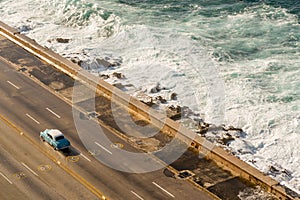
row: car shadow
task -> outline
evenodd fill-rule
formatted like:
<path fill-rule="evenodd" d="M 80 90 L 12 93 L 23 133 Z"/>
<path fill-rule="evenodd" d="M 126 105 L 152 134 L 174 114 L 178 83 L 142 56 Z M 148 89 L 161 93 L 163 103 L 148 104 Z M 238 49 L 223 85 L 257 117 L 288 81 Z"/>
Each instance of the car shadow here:
<path fill-rule="evenodd" d="M 80 154 L 80 152 L 76 149 L 74 147 L 70 146 L 69 148 L 61 150 L 60 151 L 63 155 L 67 157 L 70 156 L 79 156 Z"/>

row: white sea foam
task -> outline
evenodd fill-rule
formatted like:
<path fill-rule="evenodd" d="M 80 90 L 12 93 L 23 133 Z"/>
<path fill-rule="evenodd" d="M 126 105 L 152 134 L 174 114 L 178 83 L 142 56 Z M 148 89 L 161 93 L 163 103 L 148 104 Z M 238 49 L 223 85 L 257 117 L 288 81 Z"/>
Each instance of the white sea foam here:
<path fill-rule="evenodd" d="M 200 113 L 208 122 L 223 123 L 243 128 L 248 136 L 232 142 L 229 147 L 241 158 L 262 171 L 271 175 L 282 183 L 300 191 L 300 170 L 299 166 L 300 152 L 298 143 L 300 131 L 299 98 L 300 52 L 279 55 L 277 52 L 294 52 L 290 47 L 285 47 L 284 43 L 273 46 L 277 36 L 265 37 L 276 29 L 283 34 L 289 35 L 291 41 L 295 40 L 295 46 L 300 45 L 297 39 L 297 32 L 288 30 L 288 26 L 300 29 L 293 15 L 287 13 L 284 9 L 267 6 L 249 8 L 245 12 L 218 18 L 210 18 L 208 23 L 206 17 L 196 16 L 197 12 L 201 11 L 201 7 L 196 7 L 192 13 L 186 16 L 186 22 L 181 24 L 172 23 L 153 26 L 145 24 L 132 24 L 133 20 L 142 21 L 137 15 L 117 16 L 117 12 L 108 13 L 117 7 L 119 13 L 126 9 L 134 13 L 137 8 L 105 2 L 100 5 L 87 2 L 49 0 L 51 1 L 33 0 L 14 1 L 8 0 L 0 2 L 0 19 L 10 25 L 19 29 L 42 44 L 67 57 L 76 57 L 84 61 L 83 65 L 95 74 L 104 73 L 122 72 L 126 78 L 121 80 L 114 78 L 107 80 L 111 83 L 120 82 L 124 85 L 133 84 L 123 90 L 133 95 L 141 91 L 153 96 L 160 95 L 169 100 L 170 94 L 174 92 L 178 93 L 178 101 L 168 101 L 172 104 L 185 105 Z M 121 67 L 107 69 L 100 66 L 96 59 L 107 57 L 113 60 L 122 61 Z M 158 84 L 165 89 L 157 93 L 151 93 L 150 89 Z M 65 38 L 72 39 L 68 44 L 56 43 L 55 38 Z M 241 59 L 242 55 L 247 53 L 251 55 L 245 60 Z M 275 167 L 279 172 L 270 172 L 270 166 Z M 233 52 L 227 51 L 227 47 L 237 51 Z M 225 40 L 221 39 L 224 35 L 228 36 Z M 240 47 L 238 52 L 233 46 Z M 262 54 L 259 53 L 261 49 L 265 49 Z M 242 47 L 248 48 L 246 52 Z M 221 111 L 224 106 L 226 111 Z M 249 49 L 254 51 L 249 53 Z"/>

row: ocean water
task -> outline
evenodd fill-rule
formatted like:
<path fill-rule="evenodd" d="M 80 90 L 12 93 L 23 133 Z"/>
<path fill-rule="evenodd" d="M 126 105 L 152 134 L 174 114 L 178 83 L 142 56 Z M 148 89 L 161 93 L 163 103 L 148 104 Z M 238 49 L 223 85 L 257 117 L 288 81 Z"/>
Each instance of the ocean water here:
<path fill-rule="evenodd" d="M 229 147 L 237 156 L 296 191 L 300 191 L 300 38 L 300 0 L 189 0 L 185 1 L 173 0 L 85 0 L 24 0 L 20 1 L 0 0 L 0 19 L 47 47 L 66 57 L 81 59 L 83 67 L 96 75 L 117 72 L 123 73 L 126 79 L 108 78 L 107 82 L 124 84 L 123 90 L 135 96 L 145 93 L 150 96 L 160 95 L 168 100 L 168 104 L 189 106 L 209 123 L 231 125 L 242 128 L 246 132 L 246 136 L 231 143 Z M 97 62 L 99 58 L 122 64 L 118 67 L 106 68 Z M 69 43 L 58 43 L 56 38 L 70 39 Z M 170 95 L 175 92 L 178 100 L 171 100 Z M 163 89 L 153 93 L 153 89 L 158 86 Z M 276 167 L 277 171 L 270 170 L 270 166 Z"/>

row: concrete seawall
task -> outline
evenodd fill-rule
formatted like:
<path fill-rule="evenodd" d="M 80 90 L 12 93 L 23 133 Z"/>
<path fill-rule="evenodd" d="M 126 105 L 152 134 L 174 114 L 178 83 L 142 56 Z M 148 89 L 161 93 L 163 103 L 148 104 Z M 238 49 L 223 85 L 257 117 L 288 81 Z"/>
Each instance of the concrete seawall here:
<path fill-rule="evenodd" d="M 21 34 L 16 30 L 1 22 L 0 23 L 0 33 L 25 49 L 49 63 L 70 76 L 76 80 L 86 83 L 93 89 L 105 94 L 108 97 L 114 102 L 128 109 L 128 111 L 145 119 L 157 127 L 161 128 L 161 131 L 167 134 L 178 138 L 188 145 L 196 149 L 210 159 L 214 160 L 219 165 L 233 174 L 233 175 L 238 176 L 247 180 L 254 184 L 259 185 L 265 190 L 276 195 L 280 199 L 295 199 L 287 193 L 284 187 L 280 186 L 278 182 L 268 176 L 265 175 L 253 167 L 233 156 L 221 148 L 215 146 L 204 138 L 187 129 L 178 123 L 155 111 L 141 102 L 125 93 L 113 86 L 81 69 L 79 66 L 64 58 L 50 50 L 41 46 L 31 39 Z"/>

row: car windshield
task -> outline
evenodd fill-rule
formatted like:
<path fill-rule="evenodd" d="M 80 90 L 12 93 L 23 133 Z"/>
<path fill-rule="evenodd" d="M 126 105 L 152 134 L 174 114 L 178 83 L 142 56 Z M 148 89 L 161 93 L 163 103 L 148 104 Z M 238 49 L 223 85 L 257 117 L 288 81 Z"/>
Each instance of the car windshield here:
<path fill-rule="evenodd" d="M 54 139 L 56 139 L 56 141 L 63 139 L 64 139 L 64 136 L 60 135 L 62 136 L 58 136 Z"/>

